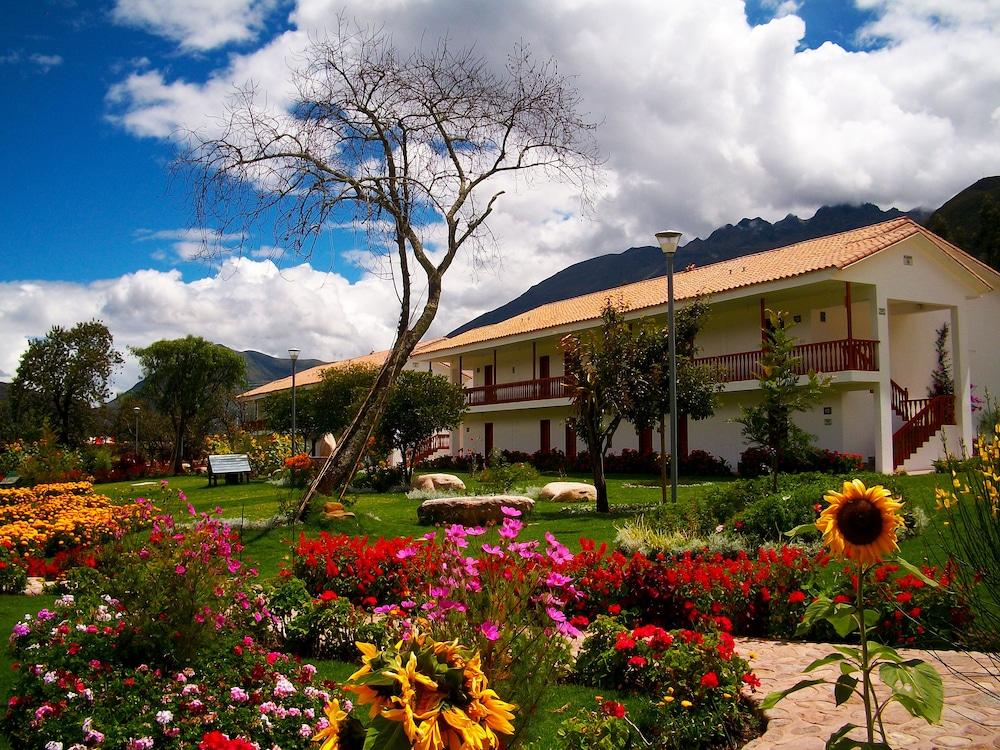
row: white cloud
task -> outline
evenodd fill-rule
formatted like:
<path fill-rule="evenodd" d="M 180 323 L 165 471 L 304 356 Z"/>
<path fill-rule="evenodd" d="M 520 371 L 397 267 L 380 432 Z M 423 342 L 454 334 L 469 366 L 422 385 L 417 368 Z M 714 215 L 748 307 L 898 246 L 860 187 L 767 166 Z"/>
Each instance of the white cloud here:
<path fill-rule="evenodd" d="M 8 52 L 0 55 L 0 64 L 4 64 L 17 65 L 25 63 L 35 66 L 39 72 L 43 74 L 47 73 L 54 68 L 62 64 L 64 60 L 61 55 L 36 53 L 25 55 L 21 50 L 12 50 Z"/>
<path fill-rule="evenodd" d="M 277 0 L 117 0 L 111 16 L 117 23 L 137 27 L 177 42 L 184 48 L 194 50 L 207 50 L 235 42 L 248 42 L 256 38 L 267 16 L 277 5 Z"/>
<path fill-rule="evenodd" d="M 206 228 L 186 228 L 184 229 L 156 230 L 141 229 L 136 232 L 137 239 L 144 242 L 162 240 L 170 241 L 173 258 L 171 258 L 161 249 L 154 250 L 150 256 L 157 260 L 173 260 L 183 262 L 198 260 L 212 263 L 220 257 L 236 254 L 239 250 L 239 244 L 243 239 L 243 235 L 238 233 L 218 233 Z M 269 257 L 255 254 L 254 257 Z"/>
<path fill-rule="evenodd" d="M 331 360 L 365 353 L 391 345 L 398 305 L 390 286 L 368 276 L 352 284 L 339 275 L 320 273 L 305 265 L 279 270 L 272 261 L 228 258 L 214 275 L 186 283 L 178 271 L 143 270 L 117 278 L 84 284 L 45 281 L 0 283 L 0 316 L 4 321 L 0 336 L 0 380 L 11 380 L 29 337 L 43 336 L 53 324 L 67 326 L 93 318 L 104 320 L 113 334 L 116 347 L 143 346 L 156 340 L 196 334 L 238 350 L 253 349 L 278 356 L 290 346 L 299 346 L 304 357 Z M 135 359 L 128 354 L 125 369 L 115 383 L 120 390 L 131 386 L 139 377 Z"/>
<path fill-rule="evenodd" d="M 596 1 L 469 3 L 465 0 L 376 0 L 348 6 L 334 0 L 298 0 L 290 18 L 294 29 L 245 54 L 231 54 L 224 65 L 200 80 L 180 78 L 155 64 L 138 69 L 108 91 L 114 121 L 136 136 L 170 139 L 187 130 L 212 131 L 235 87 L 252 80 L 275 109 L 288 105 L 293 94 L 288 75 L 304 45 L 342 10 L 348 18 L 384 26 L 404 49 L 447 33 L 455 44 L 474 43 L 483 54 L 500 62 L 515 41 L 525 39 L 540 57 L 556 56 L 562 71 L 576 77 L 587 111 L 601 121 L 600 148 L 607 158 L 603 183 L 589 215 L 581 211 L 579 197 L 563 185 L 510 182 L 490 221 L 498 260 L 483 264 L 467 253 L 448 274 L 435 335 L 501 304 L 573 261 L 652 242 L 652 233 L 669 225 L 702 237 L 717 226 L 749 215 L 775 220 L 790 212 L 807 215 L 823 204 L 870 201 L 885 207 L 935 206 L 983 175 L 1000 173 L 1000 124 L 995 93 L 1000 89 L 1000 55 L 996 55 L 1000 0 L 857 0 L 877 17 L 862 33 L 873 45 L 857 52 L 828 43 L 816 49 L 801 49 L 806 28 L 793 3 L 773 0 L 776 17 L 766 25 L 749 26 L 741 1 L 629 0 L 614 4 Z M 177 275 L 144 272 L 67 291 L 62 302 L 40 301 L 41 293 L 60 294 L 51 284 L 13 294 L 36 334 L 45 321 L 72 322 L 87 316 L 70 310 L 115 317 L 139 344 L 161 336 L 232 328 L 228 345 L 282 352 L 296 331 L 305 356 L 340 357 L 389 344 L 398 308 L 393 287 L 370 274 L 354 285 L 339 276 L 293 269 L 280 273 L 272 263 L 227 260 L 211 278 L 185 284 Z M 364 236 L 359 232 L 356 244 L 338 250 L 340 259 L 377 272 L 386 267 L 363 260 Z M 187 253 L 200 240 L 176 232 L 155 238 L 171 243 L 171 253 Z M 250 17 L 258 5 L 230 2 L 219 8 L 244 7 Z M 193 49 L 193 37 L 181 31 L 172 36 Z"/>

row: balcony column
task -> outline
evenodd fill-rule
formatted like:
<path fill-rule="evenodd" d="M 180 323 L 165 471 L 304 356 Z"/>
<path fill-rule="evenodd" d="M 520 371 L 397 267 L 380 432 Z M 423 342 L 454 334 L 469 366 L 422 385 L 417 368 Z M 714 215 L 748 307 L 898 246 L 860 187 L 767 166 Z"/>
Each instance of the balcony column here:
<path fill-rule="evenodd" d="M 953 377 L 955 393 L 955 418 L 962 443 L 961 446 L 947 446 L 949 452 L 971 449 L 976 432 L 971 410 L 971 371 L 967 354 L 969 337 L 964 315 L 960 314 L 959 308 L 956 306 L 951 309 L 951 321 Z"/>
<path fill-rule="evenodd" d="M 876 288 L 874 298 L 873 315 L 874 313 L 873 329 L 876 333 L 879 351 L 878 362 L 878 381 L 874 389 L 875 423 L 875 471 L 890 474 L 894 471 L 893 438 L 891 397 L 891 380 L 888 301 L 880 289 Z"/>

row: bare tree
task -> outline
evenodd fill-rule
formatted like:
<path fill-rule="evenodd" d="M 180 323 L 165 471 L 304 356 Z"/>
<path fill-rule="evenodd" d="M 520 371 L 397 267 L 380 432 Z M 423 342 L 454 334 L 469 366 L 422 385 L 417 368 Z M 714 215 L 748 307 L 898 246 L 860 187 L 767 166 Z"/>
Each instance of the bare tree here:
<path fill-rule="evenodd" d="M 505 70 L 498 71 L 472 49 L 453 50 L 447 41 L 403 55 L 384 31 L 350 30 L 342 21 L 336 33 L 311 42 L 294 77 L 298 99 L 289 111 L 272 111 L 248 85 L 233 100 L 221 137 L 195 140 L 181 163 L 193 171 L 197 220 L 222 232 L 246 231 L 263 222 L 273 225 L 276 243 L 307 257 L 331 222 L 355 222 L 383 235 L 401 305 L 394 344 L 371 390 L 323 471 L 338 487 L 348 482 L 384 409 L 389 388 L 437 314 L 444 275 L 462 247 L 476 248 L 488 231 L 487 221 L 503 191 L 498 185 L 505 176 L 534 172 L 587 187 L 598 163 L 592 124 L 581 113 L 578 92 L 552 61 L 538 62 L 523 45 L 511 51 Z"/>

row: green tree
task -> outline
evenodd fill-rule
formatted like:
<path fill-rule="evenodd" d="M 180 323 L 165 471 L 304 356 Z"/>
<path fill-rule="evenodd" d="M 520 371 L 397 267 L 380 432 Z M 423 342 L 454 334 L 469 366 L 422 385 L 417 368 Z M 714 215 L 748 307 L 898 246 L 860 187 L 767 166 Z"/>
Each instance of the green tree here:
<path fill-rule="evenodd" d="M 378 430 L 378 438 L 386 447 L 400 451 L 404 475 L 407 482 L 411 479 L 416 454 L 421 444 L 439 431 L 453 429 L 458 426 L 466 409 L 464 392 L 461 386 L 452 383 L 442 376 L 424 371 L 403 370 L 394 384 Z"/>
<path fill-rule="evenodd" d="M 172 464 L 174 473 L 179 475 L 184 455 L 185 440 L 191 428 L 207 426 L 210 420 L 223 416 L 231 395 L 236 389 L 245 384 L 245 362 L 235 351 L 191 335 L 180 339 L 158 341 L 144 348 L 132 348 L 133 353 L 139 358 L 144 380 L 141 395 L 170 419 L 173 430 Z"/>
<path fill-rule="evenodd" d="M 327 433 L 331 434 L 339 441 L 378 375 L 378 369 L 371 365 L 354 364 L 340 367 L 333 366 L 324 370 L 320 382 L 306 388 L 296 389 L 296 430 L 306 438 L 318 438 Z M 291 389 L 274 393 L 265 398 L 263 406 L 269 429 L 280 432 L 291 432 Z"/>
<path fill-rule="evenodd" d="M 677 402 L 679 416 L 699 420 L 711 417 L 716 407 L 718 394 L 723 388 L 717 368 L 695 362 L 698 352 L 696 338 L 707 322 L 710 308 L 705 299 L 697 299 L 676 312 Z M 665 417 L 670 411 L 669 395 L 670 379 L 668 329 L 645 325 L 636 332 L 638 369 L 648 374 L 647 378 L 631 382 L 623 405 L 625 418 L 639 430 L 649 429 L 659 423 L 662 443 L 665 438 Z M 661 482 L 664 501 L 667 487 L 667 458 L 665 448 L 661 443 Z"/>
<path fill-rule="evenodd" d="M 596 511 L 605 513 L 610 511 L 604 469 L 604 459 L 612 438 L 629 407 L 630 399 L 638 398 L 637 394 L 651 393 L 653 388 L 652 374 L 642 369 L 644 351 L 624 317 L 625 309 L 614 304 L 609 298 L 602 310 L 601 325 L 597 330 L 568 335 L 560 341 L 564 354 L 565 378 L 570 390 L 575 415 L 573 419 L 578 432 L 588 447 L 597 498 Z"/>
<path fill-rule="evenodd" d="M 785 314 L 780 311 L 767 310 L 768 325 L 764 329 L 764 344 L 757 375 L 762 396 L 761 401 L 753 406 L 742 406 L 740 416 L 733 420 L 742 425 L 743 436 L 748 442 L 768 449 L 771 461 L 772 489 L 777 492 L 779 469 L 782 459 L 797 447 L 805 447 L 812 438 L 791 421 L 794 413 L 807 411 L 820 402 L 829 388 L 830 378 L 820 378 L 813 370 L 807 373 L 805 382 L 800 385 L 797 371 L 800 360 L 794 353 L 796 339 L 788 333 Z"/>
<path fill-rule="evenodd" d="M 945 395 L 954 395 L 954 382 L 951 370 L 951 359 L 948 347 L 948 340 L 950 329 L 948 323 L 944 323 L 936 330 L 935 343 L 936 366 L 931 374 L 931 385 L 928 389 L 928 398 Z"/>
<path fill-rule="evenodd" d="M 463 247 L 476 249 L 489 235 L 488 219 L 515 175 L 538 172 L 587 187 L 599 160 L 592 135 L 595 126 L 579 113 L 580 98 L 572 82 L 551 62 L 537 62 L 524 45 L 513 50 L 502 70 L 470 49 L 453 49 L 446 40 L 407 52 L 396 49 L 388 32 L 350 29 L 343 23 L 327 37 L 314 39 L 301 56 L 301 66 L 291 74 L 297 98 L 289 111 L 277 111 L 248 84 L 234 97 L 221 134 L 209 140 L 193 139 L 181 163 L 191 170 L 196 218 L 206 222 L 218 221 L 217 231 L 247 231 L 267 223 L 288 250 L 309 257 L 317 240 L 334 222 L 355 221 L 369 226 L 374 254 L 390 254 L 400 302 L 395 341 L 371 389 L 343 433 L 334 456 L 324 469 L 333 485 L 344 486 L 368 446 L 387 403 L 391 386 L 437 315 L 445 275 Z"/>
<path fill-rule="evenodd" d="M 23 429 L 35 432 L 46 419 L 54 429 L 58 442 L 64 445 L 78 444 L 88 437 L 92 409 L 110 396 L 110 378 L 123 361 L 122 355 L 113 348 L 113 338 L 107 327 L 99 320 L 79 323 L 68 329 L 55 325 L 43 338 L 32 340 L 20 361 L 10 394 L 13 417 Z"/>

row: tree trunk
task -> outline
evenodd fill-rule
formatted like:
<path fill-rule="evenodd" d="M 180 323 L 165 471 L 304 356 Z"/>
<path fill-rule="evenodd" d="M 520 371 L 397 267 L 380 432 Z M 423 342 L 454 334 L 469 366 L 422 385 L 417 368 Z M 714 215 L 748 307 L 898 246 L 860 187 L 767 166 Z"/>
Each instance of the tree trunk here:
<path fill-rule="evenodd" d="M 183 453 L 183 437 L 186 430 L 186 423 L 181 419 L 175 429 L 173 454 L 172 458 L 173 468 L 173 475 L 177 476 L 182 473 Z"/>
<path fill-rule="evenodd" d="M 596 510 L 600 513 L 608 513 L 610 510 L 603 460 L 603 450 L 596 450 L 591 452 L 591 459 L 592 471 L 596 492 Z"/>

